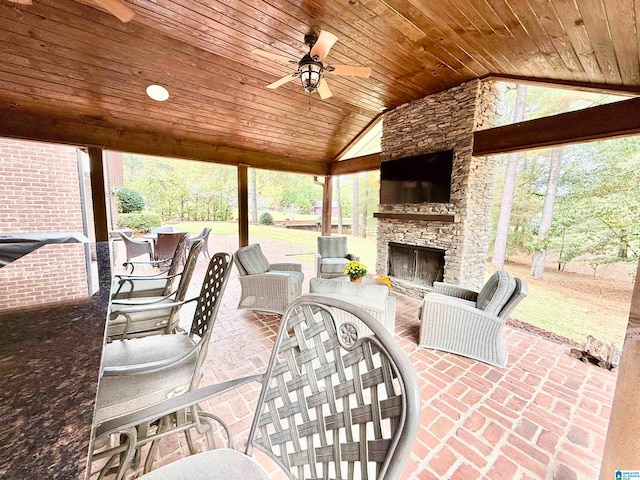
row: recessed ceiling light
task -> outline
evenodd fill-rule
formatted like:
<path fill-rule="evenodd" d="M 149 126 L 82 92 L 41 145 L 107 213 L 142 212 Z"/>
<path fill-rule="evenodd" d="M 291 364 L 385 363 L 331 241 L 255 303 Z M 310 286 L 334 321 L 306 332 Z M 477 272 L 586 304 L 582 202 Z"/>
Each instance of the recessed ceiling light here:
<path fill-rule="evenodd" d="M 169 98 L 169 94 L 168 90 L 164 87 L 159 85 L 149 85 L 146 89 L 147 95 L 154 100 L 159 101 L 164 101 Z"/>

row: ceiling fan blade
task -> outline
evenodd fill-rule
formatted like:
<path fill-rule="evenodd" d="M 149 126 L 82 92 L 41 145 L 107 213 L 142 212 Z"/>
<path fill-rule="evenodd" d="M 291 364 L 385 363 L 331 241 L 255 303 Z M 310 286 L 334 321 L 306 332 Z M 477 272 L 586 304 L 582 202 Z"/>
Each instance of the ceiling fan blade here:
<path fill-rule="evenodd" d="M 295 73 L 294 74 L 290 74 L 266 86 L 270 89 L 275 89 L 295 79 L 296 78 Z"/>
<path fill-rule="evenodd" d="M 311 49 L 310 54 L 313 57 L 317 56 L 323 62 L 330 50 L 335 43 L 338 39 L 338 37 L 331 33 L 323 30 L 320 33 L 316 42 Z"/>
<path fill-rule="evenodd" d="M 10 3 L 12 3 L 20 5 L 32 5 L 32 0 L 9 0 Z"/>
<path fill-rule="evenodd" d="M 319 83 L 317 90 L 322 100 L 326 99 L 332 96 L 332 92 L 330 90 L 325 78 L 322 78 Z"/>
<path fill-rule="evenodd" d="M 117 18 L 124 23 L 126 23 L 132 20 L 135 14 L 135 12 L 120 0 L 78 0 L 82 3 L 99 8 L 109 13 Z"/>
<path fill-rule="evenodd" d="M 358 66 L 342 65 L 331 65 L 325 70 L 329 73 L 335 75 L 348 76 L 361 77 L 368 78 L 371 74 L 371 68 L 369 67 Z"/>
<path fill-rule="evenodd" d="M 277 62 L 289 65 L 290 64 L 295 64 L 298 62 L 282 55 L 258 49 L 255 49 L 250 52 L 252 53 Z"/>

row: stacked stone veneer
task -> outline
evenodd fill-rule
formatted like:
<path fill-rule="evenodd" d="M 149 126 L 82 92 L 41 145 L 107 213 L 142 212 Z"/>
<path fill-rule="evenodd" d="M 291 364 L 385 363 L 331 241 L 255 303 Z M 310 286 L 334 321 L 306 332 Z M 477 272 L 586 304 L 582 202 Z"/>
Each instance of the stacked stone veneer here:
<path fill-rule="evenodd" d="M 495 166 L 490 159 L 472 157 L 473 131 L 494 126 L 498 104 L 498 96 L 494 83 L 475 80 L 401 106 L 384 116 L 381 152 L 382 161 L 451 149 L 454 153 L 450 203 L 402 204 L 380 204 L 379 212 L 390 213 L 447 214 L 456 215 L 456 221 L 451 223 L 416 220 L 378 219 L 377 256 L 377 272 L 387 272 L 388 243 L 392 242 L 443 249 L 445 253 L 444 281 L 478 289 L 483 283 L 489 239 L 491 205 L 493 194 Z M 420 297 L 429 289 L 409 282 L 393 281 L 394 289 L 410 296 Z"/>

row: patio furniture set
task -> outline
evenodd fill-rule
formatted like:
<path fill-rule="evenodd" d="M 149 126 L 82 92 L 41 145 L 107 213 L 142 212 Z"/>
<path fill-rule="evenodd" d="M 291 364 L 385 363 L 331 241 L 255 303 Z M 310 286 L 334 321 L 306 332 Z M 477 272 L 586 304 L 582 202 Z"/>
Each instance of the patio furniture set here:
<path fill-rule="evenodd" d="M 417 381 L 406 356 L 394 341 L 395 301 L 387 285 L 369 278 L 357 285 L 342 274 L 346 263 L 359 258 L 346 252 L 346 237 L 318 237 L 317 277 L 310 280 L 310 294 L 301 295 L 303 279 L 300 263 L 270 263 L 257 243 L 240 249 L 235 253 L 215 253 L 210 259 L 199 296 L 184 300 L 200 252 L 205 251 L 207 231 L 192 244 L 185 262 L 181 262 L 188 238 L 181 234 L 166 271 L 150 275 L 119 274 L 114 277 L 102 373 L 99 385 L 91 457 L 101 476 L 114 474 L 118 480 L 140 465 L 147 480 L 179 478 L 187 471 L 193 479 L 269 479 L 268 473 L 250 456 L 254 447 L 269 455 L 291 478 L 343 478 L 347 471 L 368 478 L 401 478 L 405 460 L 412 448 L 420 418 L 420 396 Z M 434 292 L 425 296 L 419 315 L 421 320 L 420 345 L 453 352 L 498 365 L 507 361 L 500 330 L 507 316 L 526 294 L 526 284 L 499 270 L 479 293 L 446 284 L 434 284 Z M 283 315 L 266 372 L 205 387 L 199 386 L 211 333 L 234 262 L 238 270 L 242 293 L 237 307 Z M 232 433 L 222 418 L 202 410 L 198 404 L 255 381 L 262 385 L 244 454 L 234 450 Z M 183 432 L 192 455 L 152 471 L 160 438 Z M 180 307 L 190 302 L 196 302 L 191 328 L 184 332 L 178 325 Z M 208 450 L 195 455 L 194 433 L 204 435 Z M 215 448 L 215 432 L 223 432 L 228 441 L 227 448 Z"/>

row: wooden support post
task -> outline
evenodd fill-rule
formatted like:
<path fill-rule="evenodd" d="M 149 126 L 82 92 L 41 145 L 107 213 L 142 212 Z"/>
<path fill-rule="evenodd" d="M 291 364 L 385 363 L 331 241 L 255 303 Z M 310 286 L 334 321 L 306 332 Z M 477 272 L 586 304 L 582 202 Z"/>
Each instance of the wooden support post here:
<path fill-rule="evenodd" d="M 249 235 L 248 228 L 249 224 L 248 209 L 248 170 L 247 166 L 241 165 L 238 168 L 238 217 L 239 239 L 239 247 L 243 247 L 249 245 Z"/>
<path fill-rule="evenodd" d="M 332 177 L 329 175 L 325 176 L 323 188 L 323 196 L 322 219 L 322 236 L 330 236 L 332 228 Z"/>
<path fill-rule="evenodd" d="M 103 152 L 101 147 L 88 147 L 88 153 L 90 161 L 90 173 L 93 209 L 95 237 L 96 242 L 108 242 L 108 232 L 107 209 L 105 186 L 105 179 L 103 157 Z"/>
<path fill-rule="evenodd" d="M 604 450 L 599 480 L 614 479 L 616 470 L 640 470 L 640 441 L 640 395 L 638 391 L 638 380 L 640 376 L 640 262 L 639 262 L 632 296 L 629 320 L 626 337 L 621 358 Z"/>

